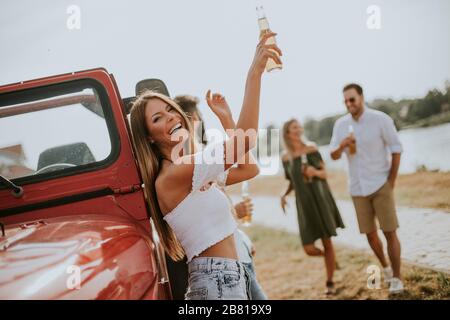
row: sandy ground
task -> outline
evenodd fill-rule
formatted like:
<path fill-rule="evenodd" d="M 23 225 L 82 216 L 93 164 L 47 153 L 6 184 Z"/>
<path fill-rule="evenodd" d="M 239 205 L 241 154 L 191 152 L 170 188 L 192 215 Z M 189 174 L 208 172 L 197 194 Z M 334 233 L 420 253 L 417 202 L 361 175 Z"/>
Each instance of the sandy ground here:
<path fill-rule="evenodd" d="M 450 212 L 450 172 L 419 172 L 414 174 L 400 175 L 398 178 L 395 190 L 395 194 L 397 205 L 406 206 L 438 209 Z M 278 196 L 286 190 L 288 183 L 283 176 L 259 176 L 250 181 L 250 193 L 254 195 L 263 195 Z M 345 172 L 338 172 L 330 171 L 328 174 L 328 181 L 332 191 L 336 199 L 351 200 L 347 190 L 347 178 Z M 237 185 L 231 186 L 226 189 L 232 194 L 240 194 L 240 184 Z"/>
<path fill-rule="evenodd" d="M 388 292 L 388 285 L 381 281 L 380 289 L 369 289 L 367 285 L 368 277 L 367 268 L 372 265 L 378 266 L 378 262 L 370 253 L 341 245 L 336 245 L 337 258 L 340 268 L 335 274 L 335 279 L 337 291 L 335 296 L 328 297 L 323 294 L 326 279 L 323 259 L 306 256 L 302 249 L 298 235 L 284 231 L 258 225 L 254 225 L 246 230 L 254 242 L 256 249 L 255 261 L 259 280 L 270 299 L 450 299 L 450 275 L 410 265 L 404 262 L 402 268 L 402 274 L 407 290 L 401 295 L 390 296 Z M 419 172 L 414 174 L 402 175 L 398 177 L 395 193 L 397 205 L 409 207 L 431 208 L 450 213 L 450 172 Z M 260 176 L 250 181 L 250 194 L 257 196 L 273 196 L 277 197 L 286 190 L 287 182 L 283 176 Z M 328 181 L 336 199 L 350 200 L 347 188 L 347 178 L 344 172 L 330 172 L 328 174 Z M 227 188 L 229 193 L 235 196 L 240 194 L 240 184 Z"/>
<path fill-rule="evenodd" d="M 367 268 L 372 265 L 378 266 L 376 259 L 370 255 L 359 251 L 340 246 L 336 246 L 337 258 L 340 269 L 335 272 L 336 295 L 330 297 L 323 294 L 325 282 L 325 271 L 323 259 L 306 256 L 301 248 L 299 236 L 285 232 L 260 226 L 254 225 L 245 230 L 253 240 L 256 248 L 255 261 L 258 279 L 270 299 L 450 299 L 450 276 L 445 274 L 403 264 L 403 277 L 407 290 L 403 294 L 389 296 L 387 285 L 381 281 L 379 289 L 369 289 L 367 285 L 368 277 Z"/>
<path fill-rule="evenodd" d="M 418 266 L 444 272 L 450 275 L 450 214 L 436 209 L 407 207 L 397 206 L 397 214 L 400 226 L 398 230 L 398 235 L 401 242 L 402 257 L 405 261 Z M 254 206 L 253 220 L 256 224 L 289 232 L 298 235 L 299 230 L 297 213 L 294 196 L 289 197 L 286 214 L 282 213 L 278 197 L 253 195 L 252 199 Z M 333 238 L 335 243 L 355 249 L 372 252 L 365 236 L 360 234 L 353 202 L 346 200 L 336 200 L 345 228 L 337 230 L 337 236 Z M 234 203 L 239 202 L 242 198 L 233 194 L 231 197 Z M 379 230 L 380 238 L 386 248 L 385 238 Z"/>

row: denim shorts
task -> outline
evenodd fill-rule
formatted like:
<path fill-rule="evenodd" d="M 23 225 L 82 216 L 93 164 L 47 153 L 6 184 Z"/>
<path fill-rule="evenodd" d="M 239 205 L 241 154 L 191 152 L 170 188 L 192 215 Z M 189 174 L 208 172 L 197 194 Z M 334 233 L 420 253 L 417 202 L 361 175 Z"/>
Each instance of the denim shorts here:
<path fill-rule="evenodd" d="M 186 300 L 249 300 L 248 291 L 249 280 L 248 275 L 243 266 L 239 261 L 227 258 L 213 257 L 196 257 L 188 265 L 189 274 L 188 287 L 185 297 Z"/>
<path fill-rule="evenodd" d="M 249 277 L 249 295 L 251 298 L 251 300 L 267 300 L 267 297 L 262 288 L 257 280 L 256 275 L 254 269 L 253 263 L 243 263 L 243 265 Z"/>

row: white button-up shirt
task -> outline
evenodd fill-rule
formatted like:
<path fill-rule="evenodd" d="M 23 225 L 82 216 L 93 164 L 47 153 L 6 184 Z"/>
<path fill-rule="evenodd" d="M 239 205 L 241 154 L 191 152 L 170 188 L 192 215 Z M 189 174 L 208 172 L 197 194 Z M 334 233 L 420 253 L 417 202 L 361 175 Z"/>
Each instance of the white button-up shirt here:
<path fill-rule="evenodd" d="M 330 150 L 336 150 L 343 139 L 349 136 L 349 126 L 353 127 L 356 144 L 356 154 L 350 155 L 348 148 L 344 148 L 348 160 L 349 176 L 349 191 L 352 196 L 367 196 L 374 193 L 386 183 L 391 167 L 392 153 L 401 153 L 403 150 L 393 120 L 385 113 L 365 107 L 363 113 L 357 121 L 354 120 L 350 113 L 336 120 L 333 130 L 333 134 L 330 144 Z"/>
<path fill-rule="evenodd" d="M 238 229 L 234 232 L 237 253 L 239 261 L 243 263 L 252 263 L 252 259 L 251 252 L 252 243 L 250 239 L 242 230 Z"/>

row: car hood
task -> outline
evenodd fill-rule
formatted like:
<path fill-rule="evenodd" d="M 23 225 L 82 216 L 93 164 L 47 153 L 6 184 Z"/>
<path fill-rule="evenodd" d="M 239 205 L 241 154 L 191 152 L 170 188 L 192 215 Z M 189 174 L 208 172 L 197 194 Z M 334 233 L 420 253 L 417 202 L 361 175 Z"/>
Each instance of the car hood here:
<path fill-rule="evenodd" d="M 140 299 L 157 281 L 156 263 L 153 253 L 153 243 L 144 228 L 125 218 L 96 215 L 74 216 L 57 218 L 20 225 L 6 226 L 6 237 L 0 237 L 0 299 Z"/>

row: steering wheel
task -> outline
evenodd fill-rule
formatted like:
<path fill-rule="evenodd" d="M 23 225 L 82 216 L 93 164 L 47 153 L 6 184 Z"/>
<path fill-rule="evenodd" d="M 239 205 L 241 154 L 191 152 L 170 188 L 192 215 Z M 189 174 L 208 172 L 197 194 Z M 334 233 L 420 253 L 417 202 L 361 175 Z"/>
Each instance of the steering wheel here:
<path fill-rule="evenodd" d="M 51 164 L 43 167 L 34 173 L 35 174 L 40 174 L 46 172 L 51 172 L 59 170 L 65 168 L 72 167 L 76 167 L 76 165 L 68 163 L 54 163 L 56 164 Z"/>

